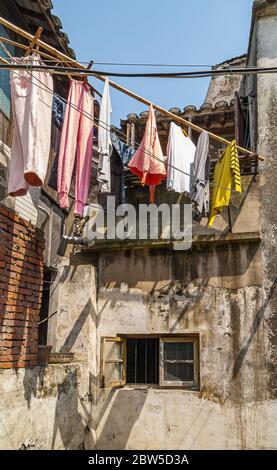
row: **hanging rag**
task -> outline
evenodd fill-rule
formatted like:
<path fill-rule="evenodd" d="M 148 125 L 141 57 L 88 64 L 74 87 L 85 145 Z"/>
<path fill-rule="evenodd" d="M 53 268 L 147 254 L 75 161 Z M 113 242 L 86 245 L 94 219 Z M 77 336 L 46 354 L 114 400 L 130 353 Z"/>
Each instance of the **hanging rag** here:
<path fill-rule="evenodd" d="M 75 202 L 74 213 L 82 217 L 84 205 L 87 199 L 90 181 L 91 165 L 93 145 L 93 128 L 94 100 L 90 92 L 89 85 L 85 82 L 71 79 L 69 92 L 62 130 L 58 166 L 58 191 L 60 206 L 62 208 L 69 208 L 69 202 L 68 193 L 69 193 L 73 169 L 76 156 L 76 172 L 75 195 Z"/>
<path fill-rule="evenodd" d="M 30 71 L 26 70 L 10 71 L 11 104 L 13 116 L 14 128 L 12 144 L 8 186 L 8 191 L 11 196 L 22 196 L 26 194 L 30 185 L 35 186 L 42 186 L 45 179 L 48 165 L 50 150 L 51 128 L 51 121 L 53 93 L 53 80 L 50 73 L 43 71 Z M 35 53 L 26 57 L 13 59 L 14 64 L 23 65 L 44 65 L 41 60 L 39 54 Z"/>
<path fill-rule="evenodd" d="M 135 153 L 135 149 L 121 141 L 116 135 L 115 133 L 111 133 L 111 137 L 112 143 L 120 158 L 122 163 L 123 169 L 120 186 L 120 196 L 121 204 L 127 203 L 126 202 L 126 192 L 125 183 L 124 168 L 127 167 L 132 158 Z"/>
<path fill-rule="evenodd" d="M 194 217 L 198 220 L 204 217 L 208 217 L 209 209 L 210 194 L 209 185 L 210 166 L 209 143 L 209 135 L 207 131 L 203 131 L 200 135 L 197 143 L 194 163 L 193 170 L 193 186 L 191 194 L 191 198 L 194 208 Z"/>
<path fill-rule="evenodd" d="M 112 109 L 109 90 L 109 82 L 108 78 L 106 78 L 101 102 L 99 119 L 98 140 L 98 150 L 99 154 L 98 171 L 97 179 L 99 183 L 99 192 L 106 193 L 111 193 L 111 179 L 110 158 L 112 154 L 112 145 L 110 127 L 110 121 L 111 117 Z"/>
<path fill-rule="evenodd" d="M 225 149 L 220 159 L 216 164 L 215 168 L 212 195 L 210 217 L 209 215 L 208 226 L 212 226 L 216 215 L 222 212 L 222 208 L 229 205 L 232 186 L 236 192 L 241 192 L 241 178 L 237 147 L 235 139 Z"/>
<path fill-rule="evenodd" d="M 166 179 L 166 168 L 164 163 L 165 157 L 164 159 L 158 135 L 155 115 L 152 104 L 150 106 L 145 131 L 142 141 L 139 147 L 136 151 L 128 166 L 132 173 L 136 174 L 140 179 L 142 185 L 147 184 L 150 189 L 150 202 L 154 204 L 154 196 L 155 186 L 161 184 L 162 181 Z"/>
<path fill-rule="evenodd" d="M 195 146 L 189 137 L 185 136 L 180 126 L 177 126 L 175 123 L 171 122 L 170 127 L 167 148 L 168 167 L 167 172 L 167 189 L 180 193 L 190 193 L 191 185 L 191 178 L 195 152 Z M 182 171 L 178 171 L 179 168 Z"/>

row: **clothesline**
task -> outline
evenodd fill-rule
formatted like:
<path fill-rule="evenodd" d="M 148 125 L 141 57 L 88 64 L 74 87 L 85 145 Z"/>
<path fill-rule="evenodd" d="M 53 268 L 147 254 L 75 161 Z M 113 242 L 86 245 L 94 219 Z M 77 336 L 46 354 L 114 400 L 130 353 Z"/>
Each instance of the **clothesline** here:
<path fill-rule="evenodd" d="M 90 115 L 81 111 L 71 103 L 53 91 L 49 88 L 47 89 L 46 85 L 40 81 L 37 77 L 33 75 L 33 79 L 39 82 L 42 86 L 42 87 L 37 84 L 34 85 L 41 89 L 47 92 L 57 96 L 69 106 L 74 109 L 79 113 L 85 116 L 92 122 L 93 122 L 96 127 L 101 127 L 110 132 L 111 130 L 111 126 L 108 126 L 106 122 L 100 121 L 97 117 L 98 124 L 92 119 Z M 165 165 L 170 168 L 174 169 L 190 177 L 194 176 L 190 173 L 186 172 L 175 166 L 166 162 Z M 229 191 L 233 191 L 232 188 L 227 188 L 223 186 L 215 185 L 215 184 L 203 179 L 198 179 L 203 183 L 210 183 L 211 185 L 219 187 L 220 189 L 224 189 Z M 158 161 L 163 162 L 155 155 L 147 150 L 145 150 L 145 153 L 153 158 Z M 0 40 L 0 44 L 6 54 L 10 56 L 9 51 L 3 45 Z M 117 129 L 117 133 L 121 135 L 126 139 L 126 134 L 118 130 Z M 139 143 L 135 141 L 136 146 L 133 148 L 139 148 Z M 13 72 L 15 74 L 19 76 L 19 73 Z M 26 78 L 27 81 L 31 82 L 31 81 Z M 98 123 L 101 122 L 101 124 Z"/>
<path fill-rule="evenodd" d="M 202 133 L 204 129 L 189 121 L 181 117 L 174 114 L 129 90 L 113 81 L 109 81 L 110 85 L 114 88 L 131 97 L 143 103 L 148 106 L 152 105 L 155 110 L 166 116 L 171 118 L 174 121 L 187 126 L 199 133 Z M 45 49 L 60 59 L 67 61 L 76 68 L 79 69 L 86 70 L 86 68 L 77 61 L 71 58 L 39 39 L 37 41 L 37 45 Z M 11 30 L 30 41 L 33 41 L 34 36 L 8 21 L 0 16 L 0 24 Z M 226 145 L 230 145 L 230 141 L 208 131 L 209 137 Z M 238 150 L 247 155 L 256 156 L 256 154 L 240 146 L 237 146 Z M 105 81 L 105 77 L 100 75 L 94 75 L 91 72 L 90 75 L 95 77 L 101 81 Z M 264 160 L 264 157 L 257 155 L 260 160 Z"/>
<path fill-rule="evenodd" d="M 39 79 L 33 75 L 33 79 L 34 79 L 42 85 L 34 84 L 37 87 L 51 94 L 56 96 L 73 109 L 75 109 L 77 112 L 86 117 L 97 127 L 101 127 L 106 130 L 111 131 L 113 128 L 113 126 L 108 126 L 105 122 L 101 121 L 97 118 L 93 118 L 87 113 L 79 110 L 78 107 L 71 103 L 60 95 L 58 93 L 54 92 L 43 83 Z M 165 164 L 165 166 L 173 169 L 183 174 L 192 178 L 193 176 L 192 174 L 181 169 L 169 163 L 165 162 L 149 151 L 145 149 L 145 153 L 154 159 L 160 162 Z M 198 180 L 205 184 L 209 183 L 212 186 L 232 192 L 236 193 L 236 191 L 231 188 L 228 188 L 224 186 L 214 184 L 214 183 L 204 179 Z M 126 139 L 127 135 L 118 129 L 117 128 L 115 133 L 120 135 Z M 134 140 L 134 149 L 138 149 L 141 144 Z M 20 76 L 17 72 L 13 71 L 14 74 Z M 25 81 L 26 80 L 30 82 L 32 81 L 25 77 Z M 95 119 L 98 121 L 96 123 Z"/>
<path fill-rule="evenodd" d="M 20 43 L 1 37 L 0 38 L 0 45 L 3 50 L 6 54 L 8 56 L 12 59 L 12 57 L 7 49 L 3 43 L 2 40 L 5 40 L 8 44 L 12 44 L 17 46 L 19 47 L 23 47 L 26 51 L 28 48 L 28 46 L 24 46 Z M 44 57 L 52 57 L 48 54 L 46 54 L 40 51 L 40 55 L 41 55 Z M 92 88 L 98 95 L 98 96 L 102 97 L 102 94 L 97 90 L 93 87 Z M 215 148 L 210 142 L 210 147 L 216 150 L 217 150 L 216 146 Z M 57 59 L 53 60 L 52 58 L 51 62 L 53 62 L 57 63 Z M 63 62 L 64 63 L 68 63 L 68 61 L 59 61 L 59 63 Z M 81 62 L 84 63 L 88 64 L 91 62 Z M 44 60 L 44 62 L 49 62 L 46 60 Z M 60 98 L 64 100 L 64 98 L 60 97 Z"/>

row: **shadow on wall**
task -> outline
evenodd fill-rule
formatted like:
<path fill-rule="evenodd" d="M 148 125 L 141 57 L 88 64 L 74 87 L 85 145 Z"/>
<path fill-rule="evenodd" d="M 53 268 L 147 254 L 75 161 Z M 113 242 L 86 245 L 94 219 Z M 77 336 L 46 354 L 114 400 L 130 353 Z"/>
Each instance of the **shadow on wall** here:
<path fill-rule="evenodd" d="M 143 390 L 138 394 L 133 392 L 132 390 L 123 389 L 112 391 L 112 396 L 109 397 L 109 405 L 111 406 L 108 412 L 101 416 L 97 423 L 97 429 L 101 423 L 101 419 L 105 419 L 105 423 L 100 433 L 97 438 L 97 449 L 102 450 L 126 449 L 131 432 L 139 417 L 146 401 L 148 392 L 147 390 Z M 126 410 L 128 410 L 128 419 L 126 419 Z"/>
<path fill-rule="evenodd" d="M 87 302 L 79 316 L 75 322 L 64 343 L 60 349 L 60 353 L 61 353 L 65 354 L 70 352 L 76 341 L 87 319 L 90 314 L 94 316 L 96 315 L 94 311 L 91 299 L 89 298 Z"/>
<path fill-rule="evenodd" d="M 78 385 L 77 370 L 68 371 L 68 375 L 62 383 L 58 385 L 58 392 L 55 410 L 55 419 L 52 439 L 51 450 L 55 449 L 58 432 L 61 439 L 65 450 L 81 449 L 83 448 L 84 436 L 86 425 L 81 414 L 78 409 L 79 402 L 79 397 L 77 389 Z"/>
<path fill-rule="evenodd" d="M 90 395 L 83 405 L 83 399 L 78 392 L 78 380 L 77 371 L 69 366 L 65 366 L 66 378 L 60 383 L 54 385 L 57 386 L 57 392 L 51 450 L 60 445 L 60 440 L 62 441 L 64 449 L 72 450 L 75 449 L 82 449 L 85 441 L 85 434 L 89 432 L 88 424 L 90 423 L 91 415 L 91 399 Z M 30 408 L 32 396 L 37 396 L 39 389 L 43 390 L 46 367 L 37 367 L 35 368 L 26 368 L 24 371 L 24 378 L 23 382 L 24 390 L 24 395 L 28 408 Z M 91 300 L 89 298 L 78 318 L 74 324 L 63 345 L 60 352 L 67 353 L 71 351 L 84 325 L 88 315 L 93 314 L 93 308 Z M 84 406 L 88 402 L 88 409 Z"/>
<path fill-rule="evenodd" d="M 247 340 L 244 345 L 239 352 L 236 358 L 233 369 L 232 374 L 233 378 L 236 378 L 242 366 L 249 349 L 254 338 L 257 332 L 264 317 L 267 308 L 274 294 L 277 284 L 277 277 L 273 283 L 270 289 L 266 298 L 263 303 L 262 307 L 258 311 L 253 321 L 248 339 Z"/>
<path fill-rule="evenodd" d="M 90 395 L 88 397 L 88 404 L 90 401 L 90 409 L 86 409 L 78 392 L 78 379 L 76 370 L 68 372 L 68 375 L 64 381 L 58 385 L 58 394 L 56 403 L 54 427 L 51 448 L 55 450 L 58 432 L 63 443 L 64 448 L 70 450 L 83 448 L 85 439 L 85 435 L 89 432 L 89 425 L 91 417 L 91 405 L 92 399 Z M 65 354 L 70 352 L 74 346 L 76 341 L 86 322 L 89 315 L 95 320 L 96 316 L 91 299 L 89 298 L 80 314 L 76 320 L 62 346 L 59 352 Z M 63 281 L 64 282 L 70 271 L 65 273 Z M 81 408 L 83 412 L 83 416 L 79 411 Z"/>
<path fill-rule="evenodd" d="M 121 283 L 125 283 L 130 287 L 138 287 L 144 283 L 154 283 L 166 280 L 188 282 L 201 281 L 201 284 L 207 283 L 210 278 L 217 278 L 236 277 L 243 276 L 248 270 L 259 249 L 259 241 L 256 242 L 231 244 L 227 242 L 212 247 L 206 246 L 198 246 L 190 250 L 179 252 L 164 248 L 158 249 L 122 250 L 119 252 L 101 253 L 101 257 L 99 261 L 99 287 L 108 287 L 119 288 Z M 117 268 L 120 262 L 120 270 Z"/>

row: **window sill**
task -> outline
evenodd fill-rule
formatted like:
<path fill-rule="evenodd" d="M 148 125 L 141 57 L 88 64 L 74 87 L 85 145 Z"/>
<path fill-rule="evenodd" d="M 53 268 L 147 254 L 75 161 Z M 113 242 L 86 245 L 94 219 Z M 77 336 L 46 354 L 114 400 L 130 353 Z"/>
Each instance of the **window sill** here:
<path fill-rule="evenodd" d="M 190 387 L 174 385 L 168 385 L 148 384 L 127 384 L 121 387 L 122 389 L 131 390 L 148 390 L 152 389 L 157 390 L 180 390 L 188 392 L 199 393 L 200 393 L 200 388 L 198 387 Z"/>

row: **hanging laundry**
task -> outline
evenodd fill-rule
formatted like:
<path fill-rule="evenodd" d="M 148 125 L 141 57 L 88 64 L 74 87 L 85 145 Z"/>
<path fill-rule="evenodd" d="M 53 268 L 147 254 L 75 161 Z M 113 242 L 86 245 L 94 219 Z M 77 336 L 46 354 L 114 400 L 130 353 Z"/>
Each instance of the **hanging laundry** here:
<path fill-rule="evenodd" d="M 243 146 L 247 145 L 247 141 L 249 138 L 249 132 L 247 128 L 246 117 L 244 111 L 242 107 L 241 100 L 239 93 L 236 90 L 235 95 L 235 101 L 234 105 L 235 109 L 235 138 L 238 146 Z"/>
<path fill-rule="evenodd" d="M 232 186 L 236 192 L 241 192 L 241 178 L 237 147 L 235 139 L 225 149 L 220 159 L 216 164 L 215 168 L 212 195 L 210 217 L 209 215 L 208 226 L 212 226 L 216 215 L 222 212 L 222 208 L 229 205 Z"/>
<path fill-rule="evenodd" d="M 58 166 L 58 191 L 60 206 L 62 208 L 69 208 L 69 202 L 68 195 L 70 187 L 75 159 L 76 159 L 75 207 L 74 213 L 81 216 L 83 215 L 83 209 L 86 202 L 89 188 L 93 143 L 93 127 L 94 105 L 94 99 L 91 95 L 89 85 L 85 82 L 71 79 L 69 92 L 62 130 Z"/>
<path fill-rule="evenodd" d="M 112 147 L 110 127 L 110 122 L 112 110 L 109 91 L 109 82 L 108 78 L 106 78 L 101 102 L 99 119 L 98 138 L 98 149 L 99 155 L 98 170 L 98 174 L 97 179 L 99 183 L 99 191 L 105 193 L 111 193 L 111 180 L 110 159 L 112 152 Z"/>
<path fill-rule="evenodd" d="M 135 153 L 135 149 L 133 147 L 129 146 L 123 142 L 117 137 L 115 133 L 111 133 L 111 138 L 113 145 L 117 152 L 121 160 L 123 166 L 123 170 L 121 180 L 121 185 L 120 189 L 121 197 L 121 204 L 127 203 L 126 202 L 126 191 L 125 184 L 124 167 L 127 167 L 132 158 Z"/>
<path fill-rule="evenodd" d="M 54 151 L 56 155 L 52 164 L 47 183 L 48 186 L 56 191 L 57 191 L 57 183 L 58 167 L 60 140 L 60 133 L 56 132 L 54 134 Z M 60 98 L 55 93 L 53 97 L 52 112 L 52 123 L 57 129 L 61 130 L 63 123 L 65 110 L 66 106 L 65 101 Z M 52 134 L 52 145 L 53 143 L 53 132 Z"/>
<path fill-rule="evenodd" d="M 200 135 L 197 144 L 196 148 L 194 164 L 193 169 L 193 185 L 191 193 L 191 197 L 193 205 L 194 213 L 194 217 L 198 220 L 204 217 L 208 217 L 209 209 L 210 194 L 209 185 L 210 166 L 209 143 L 209 135 L 207 131 L 203 131 Z"/>
<path fill-rule="evenodd" d="M 155 186 L 161 184 L 162 181 L 165 180 L 167 175 L 162 151 L 158 135 L 155 113 L 151 104 L 150 106 L 144 136 L 140 145 L 133 157 L 128 166 L 132 173 L 136 174 L 140 179 L 142 185 L 147 184 L 150 188 L 150 202 L 154 204 L 154 196 Z"/>
<path fill-rule="evenodd" d="M 29 71 L 25 69 L 10 72 L 11 101 L 14 125 L 8 186 L 8 191 L 11 196 L 21 196 L 26 194 L 30 185 L 35 186 L 41 186 L 44 182 L 47 170 L 50 150 L 51 128 L 51 120 L 53 93 L 53 81 L 52 77 L 48 72 L 42 71 Z M 44 65 L 41 60 L 39 54 L 35 53 L 29 56 L 21 58 L 14 58 L 14 64 L 23 65 Z"/>
<path fill-rule="evenodd" d="M 175 123 L 171 122 L 167 147 L 167 161 L 168 165 L 167 174 L 167 189 L 180 193 L 189 193 L 191 188 L 191 178 L 194 159 L 195 151 L 196 147 L 189 137 L 185 136 L 180 126 L 177 126 Z"/>
<path fill-rule="evenodd" d="M 123 170 L 122 162 L 118 153 L 113 145 L 113 149 L 110 161 L 111 177 L 111 193 L 114 197 L 115 209 L 122 203 L 121 198 L 121 185 Z M 107 204 L 109 195 L 108 193 L 100 193 L 98 190 L 97 197 L 98 205 L 99 203 L 106 212 L 108 208 Z"/>
<path fill-rule="evenodd" d="M 55 94 L 54 94 L 53 98 L 52 111 L 52 122 L 60 131 L 62 128 L 63 122 L 66 105 L 65 101 Z"/>

